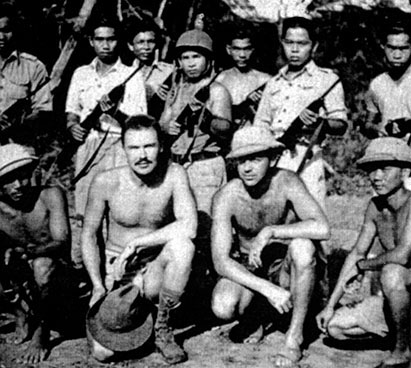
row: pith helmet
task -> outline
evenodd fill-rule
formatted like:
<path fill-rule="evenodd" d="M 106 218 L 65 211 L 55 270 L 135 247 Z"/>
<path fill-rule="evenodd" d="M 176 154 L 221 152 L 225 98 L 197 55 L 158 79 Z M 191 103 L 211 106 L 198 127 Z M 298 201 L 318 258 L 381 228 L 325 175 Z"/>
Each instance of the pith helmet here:
<path fill-rule="evenodd" d="M 363 167 L 373 163 L 380 162 L 390 162 L 408 166 L 411 167 L 411 149 L 404 140 L 398 138 L 390 137 L 383 137 L 372 140 L 366 149 L 365 153 L 363 157 L 357 161 L 357 165 Z"/>
<path fill-rule="evenodd" d="M 213 51 L 213 43 L 211 37 L 206 33 L 200 30 L 195 29 L 183 33 L 178 39 L 176 45 L 176 50 L 179 55 L 183 52 L 189 50 L 195 50 L 204 53 L 211 54 Z"/>
<path fill-rule="evenodd" d="M 11 143 L 0 147 L 0 177 L 5 175 L 17 169 L 21 168 L 25 166 L 32 165 L 34 170 L 35 165 L 37 164 L 39 159 L 28 148 L 18 144 Z"/>
<path fill-rule="evenodd" d="M 233 137 L 231 145 L 231 150 L 227 157 L 228 158 L 238 158 L 257 153 L 266 151 L 272 149 L 277 149 L 282 150 L 285 148 L 283 144 L 277 141 L 269 129 L 263 127 L 253 126 L 249 126 L 240 129 L 236 131 Z"/>

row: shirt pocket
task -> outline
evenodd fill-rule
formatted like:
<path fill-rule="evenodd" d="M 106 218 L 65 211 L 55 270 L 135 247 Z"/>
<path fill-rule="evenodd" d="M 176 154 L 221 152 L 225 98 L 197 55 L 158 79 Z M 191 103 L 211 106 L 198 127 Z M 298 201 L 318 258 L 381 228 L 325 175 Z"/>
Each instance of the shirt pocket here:
<path fill-rule="evenodd" d="M 6 93 L 9 99 L 14 100 L 18 100 L 26 98 L 28 96 L 30 88 L 30 82 L 28 81 L 22 81 L 12 80 L 10 79 L 5 81 L 5 85 Z"/>

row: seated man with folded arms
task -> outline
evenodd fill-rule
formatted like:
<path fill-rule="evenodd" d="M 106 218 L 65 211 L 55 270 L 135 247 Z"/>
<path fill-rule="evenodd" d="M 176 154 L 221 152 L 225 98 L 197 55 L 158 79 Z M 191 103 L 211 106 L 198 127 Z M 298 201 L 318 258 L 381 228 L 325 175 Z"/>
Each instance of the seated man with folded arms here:
<path fill-rule="evenodd" d="M 213 204 L 212 251 L 215 268 L 221 277 L 214 290 L 212 302 L 213 311 L 220 318 L 228 320 L 243 315 L 255 296 L 262 295 L 281 314 L 292 311 L 291 323 L 285 337 L 285 342 L 274 358 L 274 367 L 292 367 L 302 358 L 301 345 L 303 341 L 303 327 L 316 277 L 316 248 L 312 240 L 323 240 L 328 238 L 330 230 L 324 213 L 296 174 L 275 167 L 276 160 L 282 151 L 283 145 L 276 141 L 267 128 L 251 126 L 240 129 L 234 134 L 231 151 L 227 157 L 236 159 L 239 178 L 233 179 L 216 194 Z M 298 220 L 294 223 L 286 224 L 285 220 L 290 209 L 295 212 Z M 233 229 L 237 237 L 233 238 Z"/>
<path fill-rule="evenodd" d="M 373 139 L 366 150 L 365 156 L 358 161 L 359 165 L 367 171 L 373 187 L 377 195 L 371 199 L 365 214 L 364 222 L 356 244 L 346 259 L 333 292 L 325 308 L 317 317 L 317 323 L 322 331 L 337 339 L 345 339 L 362 337 L 370 333 L 383 335 L 387 333 L 381 302 L 366 299 L 350 310 L 336 309 L 341 299 L 346 283 L 366 271 L 377 270 L 381 271 L 380 280 L 383 294 L 388 307 L 387 312 L 392 321 L 393 335 L 395 339 L 394 351 L 377 367 L 408 367 L 410 356 L 409 340 L 410 332 L 410 272 L 411 236 L 411 192 L 405 189 L 403 181 L 408 178 L 411 170 L 411 150 L 402 139 L 390 137 Z M 374 238 L 379 239 L 384 251 L 373 258 L 369 257 Z"/>
<path fill-rule="evenodd" d="M 64 294 L 69 283 L 66 275 L 63 281 L 64 274 L 68 270 L 67 265 L 70 255 L 70 232 L 66 197 L 59 187 L 44 188 L 32 185 L 32 176 L 39 160 L 26 147 L 12 143 L 0 147 L 0 274 L 2 286 L 6 297 L 13 306 L 16 314 L 16 334 L 12 342 L 17 345 L 31 338 L 30 343 L 20 359 L 22 363 L 33 364 L 45 359 L 48 354 L 51 316 L 58 314 L 60 322 L 63 318 L 61 309 L 69 305 L 68 294 Z M 64 305 L 58 302 L 64 300 Z"/>
<path fill-rule="evenodd" d="M 194 248 L 192 241 L 196 234 L 197 220 L 195 202 L 190 190 L 186 172 L 180 165 L 168 162 L 163 153 L 161 134 L 161 130 L 154 118 L 146 115 L 137 115 L 126 120 L 122 133 L 122 140 L 128 165 L 103 172 L 95 177 L 90 188 L 81 242 L 84 262 L 93 286 L 93 291 L 90 306 L 115 286 L 115 281 L 127 281 L 126 271 L 133 276 L 133 282 L 141 285 L 144 296 L 151 300 L 158 300 L 158 311 L 155 326 L 155 343 L 169 364 L 177 363 L 186 359 L 186 353 L 175 341 L 169 322 L 170 311 L 178 306 L 190 274 Z M 93 357 L 102 361 L 112 358 L 115 352 L 106 348 L 91 337 Z M 97 242 L 97 233 L 106 214 L 108 219 L 108 238 L 104 247 Z"/>

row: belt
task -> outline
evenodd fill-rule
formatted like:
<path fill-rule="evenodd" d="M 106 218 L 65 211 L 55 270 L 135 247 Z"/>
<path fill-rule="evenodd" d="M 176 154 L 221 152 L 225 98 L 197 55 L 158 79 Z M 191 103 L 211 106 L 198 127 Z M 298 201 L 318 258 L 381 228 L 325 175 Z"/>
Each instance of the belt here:
<path fill-rule="evenodd" d="M 204 160 L 213 158 L 221 156 L 221 154 L 217 152 L 202 151 L 204 152 L 193 153 L 189 155 L 188 159 L 185 160 L 187 162 L 191 162 Z M 183 162 L 185 157 L 185 155 L 175 154 L 171 154 L 171 160 L 176 163 L 180 164 L 184 164 L 186 162 Z"/>

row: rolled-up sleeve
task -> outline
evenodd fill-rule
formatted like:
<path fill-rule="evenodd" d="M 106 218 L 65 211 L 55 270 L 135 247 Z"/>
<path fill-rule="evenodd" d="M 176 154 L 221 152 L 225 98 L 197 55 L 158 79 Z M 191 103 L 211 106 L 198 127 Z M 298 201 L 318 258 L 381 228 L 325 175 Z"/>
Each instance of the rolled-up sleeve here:
<path fill-rule="evenodd" d="M 347 121 L 347 109 L 345 103 L 345 97 L 343 87 L 341 81 L 333 88 L 325 98 L 324 104 L 326 111 L 326 117 L 329 119 L 338 119 L 342 120 Z"/>
<path fill-rule="evenodd" d="M 33 67 L 33 72 L 31 82 L 31 91 L 32 95 L 31 102 L 31 106 L 33 111 L 52 111 L 52 97 L 48 80 L 49 80 L 47 71 L 45 67 L 41 62 L 37 62 Z"/>
<path fill-rule="evenodd" d="M 253 124 L 257 126 L 263 126 L 267 128 L 270 128 L 273 119 L 272 115 L 271 98 L 272 97 L 270 92 L 271 88 L 270 81 L 264 90 L 254 120 Z"/>

